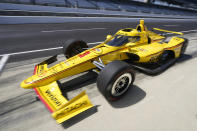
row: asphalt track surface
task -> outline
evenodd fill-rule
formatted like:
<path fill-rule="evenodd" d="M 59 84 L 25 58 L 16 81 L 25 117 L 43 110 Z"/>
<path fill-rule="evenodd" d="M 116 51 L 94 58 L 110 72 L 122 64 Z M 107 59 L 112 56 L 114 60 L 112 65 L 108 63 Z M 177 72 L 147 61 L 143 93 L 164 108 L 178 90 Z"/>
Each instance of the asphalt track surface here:
<path fill-rule="evenodd" d="M 0 55 L 18 53 L 18 54 L 11 55 L 9 62 L 21 61 L 29 59 L 42 57 L 49 56 L 62 53 L 60 48 L 58 49 L 51 49 L 47 51 L 37 51 L 34 50 L 40 50 L 60 47 L 64 44 L 66 40 L 71 39 L 80 39 L 85 41 L 88 43 L 92 43 L 97 42 L 104 41 L 107 34 L 114 34 L 118 30 L 124 28 L 129 28 L 127 27 L 135 28 L 139 21 L 139 19 L 134 19 L 129 22 L 104 22 L 80 23 L 76 22 L 72 23 L 54 24 L 34 24 L 12 25 L 0 25 Z M 177 31 L 184 31 L 193 30 L 197 29 L 197 19 L 156 19 L 150 18 L 152 19 L 145 19 L 146 26 L 150 29 L 154 27 L 172 30 Z M 32 51 L 36 52 L 31 52 L 23 54 L 19 53 L 21 52 Z"/>
<path fill-rule="evenodd" d="M 53 50 L 49 50 L 41 52 L 29 53 L 18 55 L 13 55 L 4 71 L 0 77 L 0 130 L 7 131 L 36 131 L 38 130 L 61 131 L 66 129 L 70 131 L 85 131 L 90 130 L 99 131 L 101 130 L 106 131 L 110 130 L 117 131 L 121 130 L 128 131 L 134 130 L 141 131 L 152 131 L 156 130 L 163 131 L 187 131 L 197 131 L 197 106 L 196 102 L 197 96 L 196 80 L 197 76 L 197 30 L 196 21 L 192 20 L 177 20 L 176 22 L 173 20 L 156 22 L 153 21 L 146 23 L 147 27 L 159 27 L 165 29 L 169 29 L 177 31 L 185 31 L 185 37 L 189 39 L 189 45 L 184 56 L 174 65 L 161 74 L 156 76 L 150 76 L 137 72 L 134 88 L 127 93 L 120 101 L 112 103 L 106 101 L 99 92 L 96 87 L 96 80 L 97 74 L 92 72 L 88 72 L 69 78 L 61 80 L 63 95 L 71 99 L 82 91 L 86 91 L 95 108 L 59 125 L 51 118 L 50 114 L 42 103 L 36 100 L 35 91 L 22 89 L 19 84 L 23 80 L 32 75 L 35 64 L 41 61 L 46 57 L 61 52 L 61 49 Z M 1 54 L 5 54 L 28 51 L 52 48 L 61 47 L 63 41 L 67 40 L 68 36 L 75 38 L 81 38 L 90 43 L 94 43 L 99 41 L 103 41 L 106 35 L 115 33 L 119 29 L 129 27 L 135 27 L 138 21 L 127 23 L 76 23 L 54 24 L 16 25 L 5 25 L 0 27 L 1 31 Z M 84 30 L 88 28 L 90 30 Z"/>

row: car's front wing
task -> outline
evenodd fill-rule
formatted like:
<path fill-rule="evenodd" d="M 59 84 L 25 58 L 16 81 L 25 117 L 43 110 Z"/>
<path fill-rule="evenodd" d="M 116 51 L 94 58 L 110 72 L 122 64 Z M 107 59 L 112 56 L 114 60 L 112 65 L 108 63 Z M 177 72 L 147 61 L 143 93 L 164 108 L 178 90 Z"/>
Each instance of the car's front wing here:
<path fill-rule="evenodd" d="M 41 101 L 45 104 L 48 109 L 52 114 L 52 117 L 58 122 L 56 123 L 61 123 L 86 110 L 92 107 L 94 107 L 93 106 L 85 92 L 85 91 L 82 92 L 78 95 L 69 101 L 63 96 L 58 85 L 57 81 L 55 81 L 47 85 L 35 88 L 34 89 L 37 95 Z M 40 64 L 36 66 L 35 67 L 34 74 L 39 73 L 39 68 L 46 69 L 47 69 L 47 64 Z"/>

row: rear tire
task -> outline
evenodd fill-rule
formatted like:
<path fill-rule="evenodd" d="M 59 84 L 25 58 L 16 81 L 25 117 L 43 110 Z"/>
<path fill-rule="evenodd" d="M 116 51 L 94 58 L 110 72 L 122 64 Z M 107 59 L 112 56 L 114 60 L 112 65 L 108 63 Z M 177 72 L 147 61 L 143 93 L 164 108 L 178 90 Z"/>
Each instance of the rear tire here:
<path fill-rule="evenodd" d="M 68 42 L 67 40 L 63 46 L 63 53 L 67 59 L 76 55 L 86 50 L 88 47 L 87 43 L 81 40 L 68 40 Z"/>
<path fill-rule="evenodd" d="M 135 74 L 133 70 L 130 65 L 125 62 L 121 61 L 114 61 L 106 65 L 104 69 L 102 69 L 97 79 L 97 86 L 99 90 L 106 99 L 111 101 L 115 101 L 121 98 L 122 96 L 126 94 L 130 87 L 132 87 L 133 83 L 135 79 Z"/>

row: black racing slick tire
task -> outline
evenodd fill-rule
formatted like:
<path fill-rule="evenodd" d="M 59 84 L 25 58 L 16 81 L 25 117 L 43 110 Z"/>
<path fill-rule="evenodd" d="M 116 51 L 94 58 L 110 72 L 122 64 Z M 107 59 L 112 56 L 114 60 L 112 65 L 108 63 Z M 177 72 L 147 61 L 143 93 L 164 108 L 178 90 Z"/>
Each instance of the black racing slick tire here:
<path fill-rule="evenodd" d="M 110 101 L 115 101 L 120 99 L 132 86 L 135 79 L 135 73 L 130 65 L 125 62 L 116 60 L 117 61 L 114 61 L 105 66 L 101 71 L 98 77 L 97 78 L 97 85 L 98 89 L 105 98 Z"/>
<path fill-rule="evenodd" d="M 68 40 L 68 42 L 67 40 L 63 46 L 63 53 L 67 59 L 76 55 L 86 50 L 88 47 L 87 43 L 81 40 Z"/>

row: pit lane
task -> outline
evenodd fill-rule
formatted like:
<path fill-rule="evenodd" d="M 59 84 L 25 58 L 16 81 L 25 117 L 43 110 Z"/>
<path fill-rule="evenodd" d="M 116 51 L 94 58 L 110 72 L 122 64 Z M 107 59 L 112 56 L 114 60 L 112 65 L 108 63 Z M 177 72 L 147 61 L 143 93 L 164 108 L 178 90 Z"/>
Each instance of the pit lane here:
<path fill-rule="evenodd" d="M 37 58 L 34 56 L 40 53 L 26 54 L 27 59 L 23 59 L 18 56 L 16 61 L 12 61 L 7 65 L 5 70 L 0 78 L 0 98 L 0 129 L 7 130 L 64 130 L 65 128 L 71 130 L 89 130 L 87 129 L 96 130 L 145 130 L 143 131 L 152 130 L 178 130 L 183 131 L 187 130 L 194 131 L 197 129 L 197 117 L 196 119 L 197 111 L 197 106 L 195 101 L 197 98 L 197 90 L 196 85 L 197 71 L 196 67 L 197 61 L 197 33 L 194 31 L 188 31 L 185 37 L 190 40 L 185 56 L 177 63 L 161 74 L 157 76 L 148 76 L 141 73 L 137 73 L 134 89 L 130 90 L 124 98 L 115 103 L 109 103 L 101 96 L 96 87 L 96 74 L 92 72 L 81 74 L 62 81 L 64 87 L 68 87 L 62 92 L 70 98 L 74 97 L 83 90 L 86 90 L 88 95 L 96 108 L 89 113 L 87 112 L 81 116 L 74 119 L 62 125 L 57 125 L 50 115 L 50 114 L 41 102 L 36 100 L 35 93 L 31 90 L 23 90 L 19 85 L 21 81 L 32 74 L 35 63 L 42 61 L 47 56 L 58 52 L 42 52 L 43 54 L 42 58 Z M 195 30 L 196 28 L 191 23 L 182 25 L 181 22 L 177 24 L 178 28 L 173 26 L 177 32 L 183 29 L 188 30 Z M 114 31 L 120 28 L 127 27 L 132 24 L 128 23 L 117 23 L 113 25 L 115 29 L 111 29 L 110 23 L 106 23 L 111 31 L 110 34 Z M 103 41 L 106 34 L 101 33 L 101 36 L 99 34 L 95 35 L 98 41 Z M 46 44 L 43 48 L 50 48 L 50 44 Z M 23 51 L 21 46 L 21 49 L 17 49 L 15 52 Z M 172 29 L 172 27 L 168 26 L 163 29 Z M 32 45 L 31 49 L 36 49 L 38 48 Z M 30 43 L 25 50 L 29 50 Z M 11 51 L 9 50 L 3 53 L 11 53 Z M 153 26 L 159 27 L 155 22 Z M 147 27 L 152 23 L 147 23 Z M 132 25 L 134 28 L 137 23 Z M 165 23 L 165 25 L 169 25 L 169 23 Z M 90 40 L 87 42 L 95 42 Z M 21 43 L 25 45 L 26 42 Z M 60 59 L 64 57 L 61 55 Z M 48 43 L 51 38 L 49 38 Z"/>

